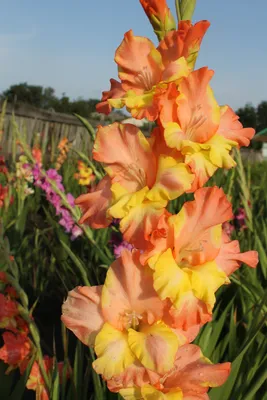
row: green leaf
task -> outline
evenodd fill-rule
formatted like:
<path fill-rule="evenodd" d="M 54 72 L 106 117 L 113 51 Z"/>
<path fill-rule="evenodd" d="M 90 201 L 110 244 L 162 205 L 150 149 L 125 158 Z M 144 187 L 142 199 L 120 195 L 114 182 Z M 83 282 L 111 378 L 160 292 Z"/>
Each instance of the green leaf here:
<path fill-rule="evenodd" d="M 93 141 L 95 140 L 95 130 L 91 124 L 90 124 L 88 120 L 79 115 L 75 113 L 73 114 L 79 119 L 86 129 L 90 136 Z"/>
<path fill-rule="evenodd" d="M 17 383 L 10 397 L 9 396 L 9 400 L 18 400 L 22 399 L 22 397 L 25 391 L 26 386 L 33 364 L 35 360 L 36 355 L 34 354 L 28 364 L 24 374 L 21 377 Z"/>
<path fill-rule="evenodd" d="M 180 4 L 181 20 L 192 20 L 196 4 L 196 0 L 181 0 Z"/>
<path fill-rule="evenodd" d="M 72 251 L 67 244 L 65 244 L 61 239 L 60 242 L 68 254 L 71 259 L 78 269 L 80 273 L 83 280 L 83 283 L 88 286 L 91 286 L 89 280 L 87 276 L 86 268 L 78 258 Z"/>

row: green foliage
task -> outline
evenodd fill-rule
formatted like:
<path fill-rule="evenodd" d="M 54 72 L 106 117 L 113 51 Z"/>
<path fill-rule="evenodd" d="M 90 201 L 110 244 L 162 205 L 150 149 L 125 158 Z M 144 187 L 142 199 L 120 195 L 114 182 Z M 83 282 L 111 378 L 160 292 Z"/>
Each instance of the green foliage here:
<path fill-rule="evenodd" d="M 83 399 L 119 399 L 119 395 L 110 393 L 91 366 L 95 354 L 75 338 L 60 322 L 61 306 L 69 290 L 79 285 L 98 285 L 104 282 L 107 269 L 114 258 L 111 250 L 110 239 L 114 227 L 102 230 L 88 230 L 73 242 L 70 237 L 58 223 L 59 218 L 41 190 L 35 187 L 35 193 L 27 197 L 18 213 L 18 196 L 14 191 L 14 202 L 2 216 L 3 234 L 0 238 L 0 270 L 8 273 L 8 279 L 20 295 L 20 301 L 23 318 L 29 322 L 31 338 L 36 348 L 34 355 L 40 362 L 45 354 L 55 358 L 53 368 L 47 376 L 51 399 Z M 257 249 L 261 259 L 256 271 L 244 266 L 231 276 L 231 284 L 223 287 L 217 292 L 217 300 L 212 321 L 204 326 L 195 342 L 201 346 L 204 355 L 214 362 L 232 362 L 232 373 L 223 387 L 212 389 L 209 394 L 211 400 L 266 400 L 266 384 L 267 344 L 265 339 L 267 328 L 267 259 L 266 255 L 267 243 L 267 163 L 243 164 L 240 154 L 236 153 L 237 167 L 231 171 L 218 171 L 208 184 L 222 186 L 231 200 L 235 212 L 241 207 L 245 208 L 247 216 L 246 229 L 235 229 L 233 237 L 239 240 L 243 251 Z M 27 390 L 25 386 L 29 369 L 21 377 L 17 370 L 5 376 L 6 366 L 0 362 L 1 397 L 6 398 L 22 398 Z M 66 193 L 71 193 L 76 197 L 85 191 L 73 177 L 76 170 L 77 153 L 73 151 L 59 171 L 63 178 Z M 192 199 L 192 194 L 184 196 L 170 203 L 169 210 L 174 213 L 180 209 L 184 201 Z M 84 154 L 78 154 L 79 158 L 91 162 L 98 174 L 98 180 L 103 174 L 102 168 L 96 165 Z M 89 135 L 93 135 L 92 127 L 84 119 L 80 117 L 87 129 Z M 72 214 L 78 221 L 80 213 L 75 209 Z M 63 361 L 63 367 L 61 373 L 57 361 Z M 10 262 L 10 255 L 14 256 L 16 262 Z M 11 169 L 15 170 L 14 164 Z"/>

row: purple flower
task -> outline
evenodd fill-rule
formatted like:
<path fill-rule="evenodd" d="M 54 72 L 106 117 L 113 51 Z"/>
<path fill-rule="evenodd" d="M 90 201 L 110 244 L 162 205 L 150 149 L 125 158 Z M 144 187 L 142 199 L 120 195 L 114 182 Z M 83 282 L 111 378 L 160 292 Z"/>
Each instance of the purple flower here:
<path fill-rule="evenodd" d="M 54 181 L 56 184 L 59 190 L 63 191 L 63 192 L 65 191 L 64 187 L 61 182 L 62 182 L 62 178 L 55 169 L 49 169 L 46 174 L 49 179 Z"/>
<path fill-rule="evenodd" d="M 133 248 L 133 244 L 132 246 L 129 242 L 125 241 L 122 241 L 119 245 L 115 245 L 113 248 L 114 255 L 116 259 L 120 257 L 121 255 L 122 250 L 125 249 L 132 250 Z"/>
<path fill-rule="evenodd" d="M 65 192 L 65 189 L 62 183 L 62 178 L 55 169 L 49 169 L 46 173 L 46 175 L 43 175 L 38 164 L 37 164 L 32 168 L 32 172 L 34 180 L 34 184 L 42 189 L 46 194 L 46 199 L 52 204 L 56 211 L 56 215 L 60 215 L 61 217 L 58 223 L 64 228 L 67 233 L 71 233 L 71 240 L 75 240 L 79 236 L 82 234 L 82 230 L 76 225 L 69 210 L 63 207 L 62 204 L 61 198 L 53 189 L 48 179 L 53 180 L 57 186 L 60 191 Z M 71 193 L 68 193 L 66 196 L 68 202 L 71 207 L 75 207 L 75 200 Z"/>
<path fill-rule="evenodd" d="M 74 224 L 74 222 L 70 213 L 68 210 L 63 208 L 61 211 L 61 219 L 59 220 L 59 224 L 64 227 L 66 232 L 69 233 L 72 231 Z"/>
<path fill-rule="evenodd" d="M 71 193 L 69 193 L 66 195 L 69 205 L 74 208 L 75 206 L 75 199 Z"/>
<path fill-rule="evenodd" d="M 81 236 L 83 232 L 81 228 L 76 225 L 75 225 L 72 230 L 72 233 L 71 240 L 75 240 L 77 237 Z"/>
<path fill-rule="evenodd" d="M 113 251 L 115 258 L 119 258 L 121 255 L 122 250 L 125 249 L 132 250 L 134 247 L 128 242 L 122 239 L 121 235 L 117 233 L 113 232 L 112 231 L 111 238 L 110 243 L 111 243 L 113 247 Z"/>
<path fill-rule="evenodd" d="M 247 228 L 246 221 L 246 213 L 244 208 L 238 208 L 236 215 L 235 213 L 235 218 L 234 218 L 236 222 L 239 229 L 242 230 L 246 229 Z"/>
<path fill-rule="evenodd" d="M 36 163 L 32 170 L 32 172 L 34 180 L 34 184 L 39 187 L 40 187 L 42 183 L 41 180 L 41 172 L 39 167 Z"/>
<path fill-rule="evenodd" d="M 46 197 L 49 202 L 54 206 L 56 210 L 56 214 L 59 215 L 62 211 L 61 199 L 59 195 L 58 195 L 54 192 L 51 190 L 52 191 L 48 192 Z"/>

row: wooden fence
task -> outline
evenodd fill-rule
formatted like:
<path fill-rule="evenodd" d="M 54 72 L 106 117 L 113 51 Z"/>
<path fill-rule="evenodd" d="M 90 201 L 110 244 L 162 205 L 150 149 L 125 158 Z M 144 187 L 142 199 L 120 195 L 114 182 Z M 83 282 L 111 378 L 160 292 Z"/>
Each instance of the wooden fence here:
<path fill-rule="evenodd" d="M 16 121 L 20 130 L 24 135 L 28 144 L 32 144 L 35 136 L 40 134 L 42 147 L 46 149 L 46 143 L 52 143 L 56 146 L 63 137 L 67 137 L 74 148 L 85 153 L 90 154 L 92 147 L 92 142 L 87 131 L 79 120 L 74 116 L 47 110 L 43 110 L 24 104 L 16 104 L 16 106 L 9 104 L 7 104 L 6 112 L 4 121 L 2 141 L 1 145 L 2 151 L 7 158 L 11 155 L 14 150 L 12 147 L 12 142 L 14 146 L 12 115 L 14 113 Z M 94 128 L 98 125 L 103 122 L 93 120 L 89 121 Z M 2 104 L 0 104 L 0 110 L 2 110 Z"/>

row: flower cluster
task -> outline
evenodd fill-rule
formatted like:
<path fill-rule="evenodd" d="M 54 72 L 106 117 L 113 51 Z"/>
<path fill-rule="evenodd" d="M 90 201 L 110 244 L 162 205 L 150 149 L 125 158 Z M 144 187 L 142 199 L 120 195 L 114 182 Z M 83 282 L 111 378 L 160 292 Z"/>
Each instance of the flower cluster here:
<path fill-rule="evenodd" d="M 20 315 L 18 298 L 17 294 L 13 287 L 9 285 L 5 272 L 0 272 L 0 283 L 5 285 L 4 293 L 0 293 L 0 329 L 4 329 L 4 333 L 2 335 L 3 345 L 0 349 L 0 358 L 4 363 L 9 364 L 5 374 L 11 373 L 10 372 L 18 367 L 22 376 L 29 364 L 31 358 L 34 352 L 34 345 L 29 336 L 29 332 L 28 325 Z M 44 384 L 44 379 L 40 370 L 38 361 L 34 361 L 26 384 L 26 388 L 36 391 L 36 398 L 43 400 L 49 400 L 49 395 Z M 47 373 L 52 371 L 54 362 L 53 358 L 44 355 L 44 367 Z M 59 376 L 62 372 L 63 364 L 61 361 L 58 365 Z"/>
<path fill-rule="evenodd" d="M 56 215 L 60 216 L 59 224 L 64 227 L 64 228 L 67 233 L 71 233 L 71 239 L 74 240 L 82 234 L 82 230 L 76 225 L 74 220 L 70 212 L 62 203 L 62 199 L 56 192 L 53 188 L 51 181 L 54 183 L 61 192 L 65 193 L 65 189 L 62 183 L 62 176 L 54 169 L 50 169 L 45 173 L 41 170 L 39 165 L 37 163 L 32 170 L 34 181 L 35 186 L 39 187 L 46 193 L 46 197 L 48 201 L 52 204 L 56 211 Z M 70 207 L 75 207 L 73 194 L 67 193 L 66 198 Z"/>
<path fill-rule="evenodd" d="M 77 165 L 78 172 L 74 174 L 74 178 L 78 181 L 79 185 L 85 186 L 89 186 L 95 179 L 95 175 L 93 173 L 92 169 L 86 165 L 83 161 L 79 160 L 78 161 L 78 167 Z"/>
<path fill-rule="evenodd" d="M 16 164 L 16 180 L 15 185 L 16 189 L 19 194 L 20 198 L 24 200 L 27 196 L 33 194 L 34 190 L 29 184 L 33 183 L 33 178 L 32 169 L 26 156 L 22 154 L 19 158 L 19 160 Z"/>
<path fill-rule="evenodd" d="M 125 107 L 137 119 L 145 118 L 158 124 L 148 139 L 135 125 L 114 123 L 108 126 L 98 128 L 93 150 L 93 159 L 104 164 L 106 174 L 93 191 L 79 196 L 76 202 L 84 213 L 80 221 L 94 228 L 108 227 L 115 218 L 120 220 L 119 230 L 131 248 L 122 250 L 118 259 L 110 266 L 103 286 L 79 287 L 71 291 L 63 307 L 62 321 L 86 345 L 93 346 L 97 357 L 93 364 L 94 369 L 105 379 L 110 390 L 119 393 L 126 399 L 207 399 L 208 388 L 223 384 L 230 373 L 230 363 L 214 365 L 204 357 L 199 348 L 191 343 L 203 325 L 211 320 L 216 292 L 222 285 L 230 283 L 229 277 L 243 262 L 255 269 L 259 258 L 255 250 L 241 253 L 238 241 L 232 241 L 223 228 L 224 224 L 232 218 L 232 207 L 221 188 L 204 186 L 217 169 L 236 166 L 231 154 L 232 148 L 248 145 L 254 134 L 254 129 L 243 128 L 233 110 L 227 105 L 219 106 L 210 87 L 213 71 L 205 67 L 193 70 L 202 39 L 209 25 L 208 21 L 200 21 L 194 25 L 189 21 L 180 21 L 177 30 L 165 0 L 139 0 L 161 41 L 157 47 L 147 38 L 135 36 L 132 31 L 127 32 L 115 55 L 120 81 L 111 80 L 111 90 L 104 93 L 97 110 L 108 114 L 111 109 Z M 168 203 L 186 193 L 194 193 L 194 200 L 186 202 L 176 215 L 167 211 Z"/>
<path fill-rule="evenodd" d="M 2 208 L 8 209 L 9 205 L 13 203 L 14 199 L 11 192 L 12 192 L 10 182 L 11 177 L 4 158 L 3 156 L 0 156 L 0 209 L 4 209 Z"/>
<path fill-rule="evenodd" d="M 57 158 L 56 163 L 55 169 L 58 170 L 59 170 L 66 159 L 69 151 L 70 145 L 68 140 L 69 139 L 65 137 L 59 142 L 58 146 L 59 154 Z"/>

